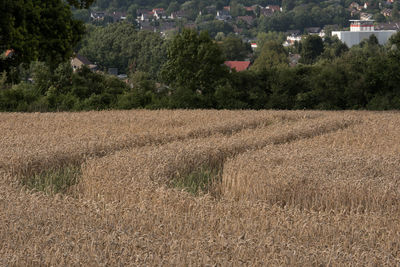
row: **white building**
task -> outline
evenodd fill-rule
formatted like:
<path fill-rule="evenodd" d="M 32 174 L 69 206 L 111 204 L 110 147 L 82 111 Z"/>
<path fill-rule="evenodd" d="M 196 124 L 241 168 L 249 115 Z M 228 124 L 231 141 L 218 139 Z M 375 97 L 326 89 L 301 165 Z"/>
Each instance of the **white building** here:
<path fill-rule="evenodd" d="M 397 31 L 393 30 L 375 31 L 373 23 L 373 20 L 350 20 L 351 22 L 350 31 L 333 31 L 332 36 L 336 36 L 349 47 L 359 44 L 362 40 L 367 39 L 372 35 L 375 35 L 377 38 L 380 45 L 386 44 L 388 40 Z"/>
<path fill-rule="evenodd" d="M 287 36 L 287 40 L 283 43 L 283 46 L 287 47 L 290 46 L 294 45 L 296 41 L 297 42 L 301 42 L 302 38 L 302 36 L 300 35 L 289 35 L 291 36 Z"/>

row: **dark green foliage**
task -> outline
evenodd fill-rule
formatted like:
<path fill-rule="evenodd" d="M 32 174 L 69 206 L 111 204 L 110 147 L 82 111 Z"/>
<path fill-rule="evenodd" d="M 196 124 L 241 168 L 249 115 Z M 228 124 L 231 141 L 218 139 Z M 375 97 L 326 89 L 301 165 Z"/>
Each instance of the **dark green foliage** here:
<path fill-rule="evenodd" d="M 241 38 L 231 35 L 229 35 L 221 40 L 220 45 L 220 47 L 226 60 L 244 60 L 249 57 L 252 51 L 251 47 L 249 43 L 244 43 Z"/>
<path fill-rule="evenodd" d="M 302 41 L 301 56 L 301 63 L 307 64 L 311 64 L 315 63 L 318 57 L 322 54 L 324 50 L 324 46 L 322 38 L 316 35 L 309 35 Z"/>
<path fill-rule="evenodd" d="M 138 71 L 131 75 L 129 80 L 132 86 L 131 90 L 118 97 L 118 107 L 122 109 L 128 109 L 137 108 L 150 107 L 152 103 L 156 93 L 156 84 L 149 74 L 145 72 Z"/>
<path fill-rule="evenodd" d="M 215 99 L 217 103 L 217 108 L 220 109 L 245 109 L 249 106 L 248 105 L 245 101 L 244 96 L 245 95 L 242 91 L 237 88 L 233 87 L 230 83 L 226 83 L 225 85 L 221 85 L 216 88 L 215 95 Z"/>
<path fill-rule="evenodd" d="M 284 66 L 288 66 L 288 56 L 287 52 L 281 44 L 275 41 L 267 41 L 262 47 L 259 55 L 255 61 L 252 67 L 253 70 L 260 71 Z"/>
<path fill-rule="evenodd" d="M 342 43 L 335 35 L 335 37 L 331 37 L 327 36 L 324 41 L 324 51 L 321 55 L 321 58 L 326 59 L 332 60 L 343 55 L 343 54 L 349 50 L 349 49 L 346 44 Z"/>
<path fill-rule="evenodd" d="M 94 73 L 86 67 L 81 68 L 74 74 L 69 63 L 60 64 L 52 74 L 46 65 L 40 62 L 33 62 L 30 67 L 33 70 L 27 71 L 33 78 L 33 82 L 24 81 L 7 89 L 0 90 L 0 110 L 7 111 L 22 111 L 27 112 L 38 111 L 42 112 L 47 111 L 89 110 L 109 109 L 117 107 L 118 97 L 129 91 L 127 85 L 116 77 Z"/>
<path fill-rule="evenodd" d="M 233 32 L 233 27 L 229 23 L 222 21 L 217 20 L 213 20 L 211 21 L 207 21 L 198 25 L 199 30 L 202 31 L 207 31 L 212 38 L 216 38 L 214 37 L 218 34 L 216 33 L 222 32 L 225 34 L 227 34 Z"/>
<path fill-rule="evenodd" d="M 173 39 L 168 48 L 168 59 L 162 70 L 162 77 L 164 82 L 171 87 L 172 91 L 171 102 L 171 106 L 175 108 L 190 108 L 211 107 L 215 106 L 214 94 L 216 86 L 227 76 L 227 68 L 223 65 L 224 61 L 221 51 L 218 46 L 210 37 L 206 31 L 199 34 L 193 30 L 185 29 Z"/>
<path fill-rule="evenodd" d="M 70 6 L 61 0 L 3 0 L 0 4 L 0 51 L 2 52 L 8 49 L 13 49 L 15 53 L 12 59 L 0 60 L 0 73 L 4 70 L 9 70 L 13 66 L 17 66 L 21 63 L 29 63 L 36 60 L 46 62 L 52 70 L 60 63 L 68 59 L 72 54 L 73 48 L 80 39 L 84 31 L 83 23 L 73 19 Z M 80 5 L 76 0 L 74 4 Z"/>
<path fill-rule="evenodd" d="M 106 70 L 109 68 L 118 68 L 120 73 L 125 73 L 137 71 L 144 71 L 156 76 L 160 68 L 166 59 L 166 51 L 164 41 L 158 33 L 143 31 L 137 31 L 133 25 L 128 23 L 114 23 L 104 27 L 96 27 L 90 30 L 89 34 L 83 39 L 79 53 L 85 56 L 90 60 L 97 63 Z"/>
<path fill-rule="evenodd" d="M 68 62 L 61 64 L 53 70 L 44 62 L 34 62 L 13 68 L 9 75 L 16 84 L 7 83 L 4 72 L 0 77 L 0 111 L 21 111 L 25 112 L 40 111 L 87 110 L 144 108 L 154 109 L 167 108 L 268 109 L 370 109 L 383 110 L 400 108 L 400 34 L 394 35 L 385 47 L 379 45 L 374 36 L 349 49 L 337 39 L 327 38 L 323 45 L 323 52 L 318 56 L 311 56 L 312 64 L 300 64 L 294 67 L 288 67 L 286 51 L 280 44 L 268 41 L 264 45 L 252 68 L 248 71 L 237 72 L 231 71 L 223 64 L 224 57 L 217 43 L 205 32 L 199 34 L 193 30 L 184 30 L 168 43 L 168 58 L 162 70 L 163 83 L 159 83 L 158 77 L 150 72 L 136 70 L 131 72 L 127 81 L 123 81 L 113 76 L 92 72 L 85 66 L 74 73 Z"/>
<path fill-rule="evenodd" d="M 326 25 L 338 24 L 342 27 L 345 27 L 349 25 L 349 19 L 351 19 L 350 12 L 348 9 L 349 4 L 336 1 L 314 1 L 292 0 L 282 1 L 283 11 L 282 13 L 277 13 L 272 16 L 264 17 L 263 15 L 259 20 L 259 31 L 280 31 L 284 32 L 288 30 L 303 30 L 308 27 L 322 27 Z"/>
<path fill-rule="evenodd" d="M 88 8 L 96 1 L 94 0 L 67 0 L 68 3 L 73 6 L 77 8 Z"/>

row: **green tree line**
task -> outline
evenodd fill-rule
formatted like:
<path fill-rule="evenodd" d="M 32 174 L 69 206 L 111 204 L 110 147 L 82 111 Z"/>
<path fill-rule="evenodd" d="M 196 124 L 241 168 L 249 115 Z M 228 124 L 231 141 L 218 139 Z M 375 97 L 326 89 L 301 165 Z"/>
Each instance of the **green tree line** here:
<path fill-rule="evenodd" d="M 160 64 L 157 76 L 146 70 L 135 70 L 130 72 L 129 79 L 125 82 L 115 77 L 93 72 L 86 68 L 73 72 L 69 63 L 60 64 L 54 71 L 44 62 L 33 62 L 27 67 L 20 66 L 19 75 L 21 82 L 13 85 L 7 84 L 4 78 L 0 79 L 0 111 L 40 111 L 149 108 L 201 108 L 234 109 L 367 109 L 379 110 L 400 108 L 400 33 L 394 35 L 386 46 L 379 45 L 374 35 L 360 44 L 349 49 L 337 39 L 327 37 L 324 42 L 317 36 L 308 36 L 298 48 L 302 57 L 298 66 L 290 67 L 288 57 L 290 52 L 274 41 L 266 41 L 250 69 L 246 71 L 238 72 L 231 70 L 223 64 L 226 57 L 222 46 L 212 39 L 207 32 L 198 32 L 186 29 L 165 44 L 166 50 L 165 62 Z"/>

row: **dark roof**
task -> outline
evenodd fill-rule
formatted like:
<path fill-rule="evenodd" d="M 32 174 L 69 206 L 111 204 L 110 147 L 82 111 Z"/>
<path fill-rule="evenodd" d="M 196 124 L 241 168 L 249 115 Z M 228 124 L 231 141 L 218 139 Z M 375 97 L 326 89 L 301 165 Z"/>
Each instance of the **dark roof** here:
<path fill-rule="evenodd" d="M 396 22 L 382 23 L 378 23 L 380 24 L 375 25 L 375 29 L 378 30 L 395 30 L 399 31 L 400 29 L 400 21 Z"/>
<path fill-rule="evenodd" d="M 289 35 L 300 35 L 301 33 L 301 31 L 299 30 L 288 30 L 286 33 Z"/>
<path fill-rule="evenodd" d="M 320 27 L 307 27 L 309 28 L 305 28 L 305 32 L 306 31 L 309 33 L 318 33 L 322 30 L 321 29 Z"/>
<path fill-rule="evenodd" d="M 140 15 L 144 14 L 148 14 L 152 11 L 151 10 L 145 9 L 137 9 L 137 14 Z"/>
<path fill-rule="evenodd" d="M 103 11 L 99 12 L 92 12 L 91 15 L 93 18 L 104 18 L 105 14 L 105 12 L 101 12 Z"/>
<path fill-rule="evenodd" d="M 79 54 L 75 54 L 77 55 L 75 57 L 79 60 L 85 65 L 92 65 L 92 64 L 86 57 Z"/>

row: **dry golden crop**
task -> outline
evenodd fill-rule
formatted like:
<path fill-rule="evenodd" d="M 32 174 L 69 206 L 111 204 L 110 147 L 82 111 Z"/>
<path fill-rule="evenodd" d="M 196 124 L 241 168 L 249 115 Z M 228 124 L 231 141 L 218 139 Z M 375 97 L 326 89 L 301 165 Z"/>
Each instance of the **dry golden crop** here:
<path fill-rule="evenodd" d="M 0 245 L 0 266 L 77 265 L 93 266 L 148 265 L 260 265 L 362 265 L 400 265 L 399 177 L 400 173 L 400 113 L 391 112 L 253 111 L 117 111 L 45 114 L 0 114 Z M 204 192 L 189 192 L 189 186 L 201 182 L 208 183 Z M 70 172 L 79 179 L 67 185 Z"/>

